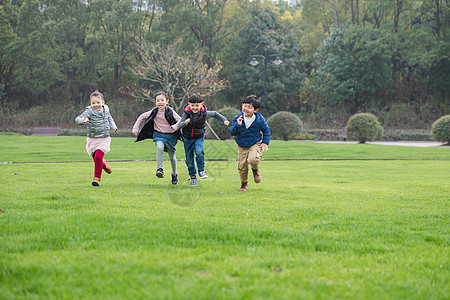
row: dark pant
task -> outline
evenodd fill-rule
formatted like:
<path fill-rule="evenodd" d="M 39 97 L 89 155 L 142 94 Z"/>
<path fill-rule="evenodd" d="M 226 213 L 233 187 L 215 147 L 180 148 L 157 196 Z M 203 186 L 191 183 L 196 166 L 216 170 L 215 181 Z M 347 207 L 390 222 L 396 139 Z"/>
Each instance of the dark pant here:
<path fill-rule="evenodd" d="M 198 170 L 199 172 L 204 171 L 205 166 L 204 157 L 204 149 L 203 147 L 204 137 L 197 139 L 192 139 L 184 138 L 184 146 L 186 159 L 185 161 L 188 168 L 189 173 L 190 177 L 196 175 L 196 169 L 194 161 L 194 155 L 196 161 Z"/>

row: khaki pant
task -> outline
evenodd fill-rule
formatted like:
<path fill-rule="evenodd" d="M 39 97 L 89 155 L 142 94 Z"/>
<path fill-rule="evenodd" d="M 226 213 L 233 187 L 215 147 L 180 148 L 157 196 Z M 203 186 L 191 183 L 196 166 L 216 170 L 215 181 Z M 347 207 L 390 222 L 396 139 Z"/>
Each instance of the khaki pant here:
<path fill-rule="evenodd" d="M 250 164 L 252 169 L 259 169 L 260 160 L 262 155 L 261 145 L 261 141 L 249 147 L 243 147 L 237 146 L 238 150 L 238 169 L 241 181 L 242 182 L 247 182 L 248 178 L 249 164 Z"/>

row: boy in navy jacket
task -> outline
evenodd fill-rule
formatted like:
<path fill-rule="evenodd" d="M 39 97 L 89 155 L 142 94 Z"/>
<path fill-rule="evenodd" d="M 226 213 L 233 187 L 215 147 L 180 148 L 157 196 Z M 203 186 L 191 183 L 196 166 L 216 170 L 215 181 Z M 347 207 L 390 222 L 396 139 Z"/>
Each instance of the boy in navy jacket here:
<path fill-rule="evenodd" d="M 267 151 L 270 140 L 270 129 L 263 116 L 258 112 L 260 105 L 260 100 L 254 95 L 249 95 L 244 100 L 242 106 L 242 112 L 234 117 L 230 130 L 231 135 L 235 136 L 235 140 L 238 146 L 238 167 L 241 183 L 240 191 L 246 191 L 248 187 L 248 177 L 249 165 L 251 165 L 255 183 L 260 183 L 262 178 L 259 167 L 262 152 Z"/>

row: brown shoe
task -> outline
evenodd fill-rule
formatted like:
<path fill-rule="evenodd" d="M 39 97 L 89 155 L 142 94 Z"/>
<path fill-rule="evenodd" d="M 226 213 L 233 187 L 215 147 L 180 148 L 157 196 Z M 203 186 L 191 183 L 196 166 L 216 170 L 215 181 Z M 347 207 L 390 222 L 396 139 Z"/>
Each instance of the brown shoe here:
<path fill-rule="evenodd" d="M 246 182 L 241 182 L 241 188 L 240 186 L 239 191 L 246 191 L 248 187 L 248 181 Z"/>
<path fill-rule="evenodd" d="M 100 178 L 98 177 L 94 177 L 92 183 L 93 186 L 99 186 L 100 184 Z"/>
<path fill-rule="evenodd" d="M 254 178 L 254 182 L 256 183 L 260 183 L 262 181 L 262 177 L 260 173 L 259 169 L 252 169 L 253 174 Z"/>
<path fill-rule="evenodd" d="M 112 170 L 110 166 L 106 164 L 106 162 L 103 158 L 103 162 L 104 166 L 103 164 L 103 169 L 106 173 L 111 174 L 112 172 Z"/>

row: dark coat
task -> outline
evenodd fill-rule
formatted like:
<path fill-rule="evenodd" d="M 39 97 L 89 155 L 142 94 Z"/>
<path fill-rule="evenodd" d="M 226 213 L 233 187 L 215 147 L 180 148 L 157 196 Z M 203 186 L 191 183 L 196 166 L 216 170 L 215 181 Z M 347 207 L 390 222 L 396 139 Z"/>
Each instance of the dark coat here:
<path fill-rule="evenodd" d="M 182 133 L 183 137 L 191 139 L 196 139 L 201 138 L 204 136 L 206 128 L 207 110 L 205 106 L 202 106 L 199 113 L 193 113 L 187 104 L 184 108 L 184 114 L 187 114 L 190 121 L 183 129 L 182 127 Z"/>
<path fill-rule="evenodd" d="M 147 139 L 148 138 L 153 138 L 153 133 L 155 132 L 154 125 L 154 119 L 158 111 L 158 108 L 154 108 L 151 112 L 150 115 L 145 122 L 139 133 L 135 142 L 136 142 Z M 173 114 L 173 109 L 167 106 L 165 109 L 165 117 L 169 124 L 172 125 L 178 124 L 174 117 Z M 181 134 L 179 130 L 178 130 L 173 133 L 176 134 L 177 138 L 181 140 L 182 139 Z"/>

